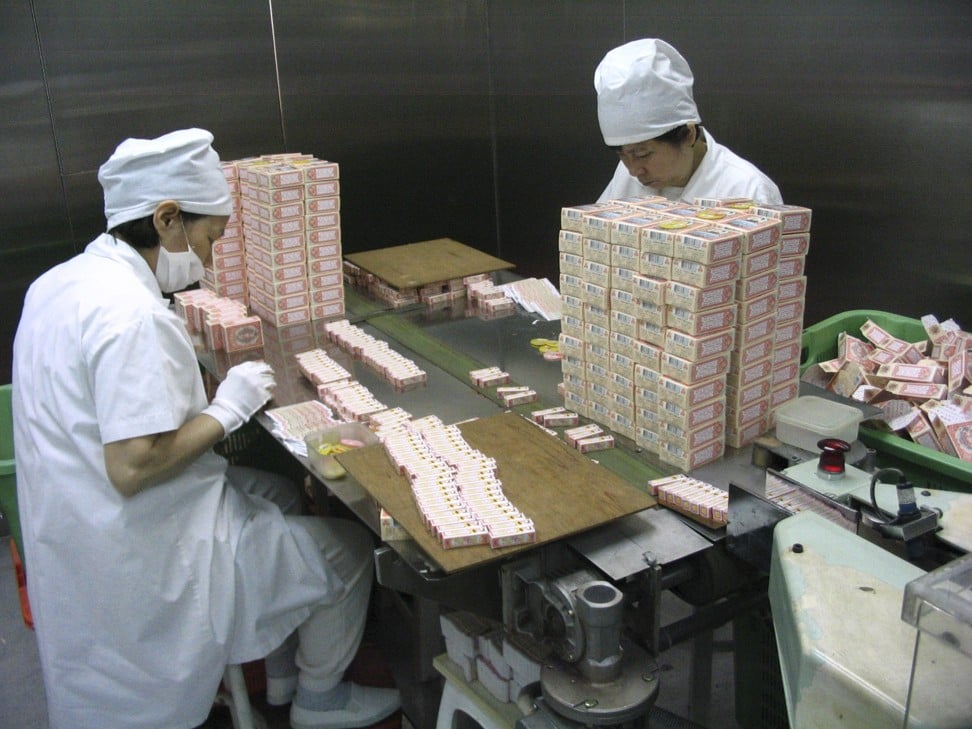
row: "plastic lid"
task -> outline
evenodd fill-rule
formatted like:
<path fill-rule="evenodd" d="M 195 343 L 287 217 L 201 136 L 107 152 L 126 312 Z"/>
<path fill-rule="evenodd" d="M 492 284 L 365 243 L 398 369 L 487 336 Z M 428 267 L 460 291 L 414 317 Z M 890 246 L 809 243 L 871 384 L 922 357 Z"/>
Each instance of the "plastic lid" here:
<path fill-rule="evenodd" d="M 902 609 L 902 619 L 922 631 L 935 635 L 968 657 L 972 658 L 972 554 L 968 554 L 908 583 L 905 587 Z"/>
<path fill-rule="evenodd" d="M 846 427 L 860 422 L 863 417 L 862 412 L 855 407 L 814 396 L 802 396 L 783 404 L 776 411 L 777 420 L 805 427 L 813 432 L 826 433 Z"/>

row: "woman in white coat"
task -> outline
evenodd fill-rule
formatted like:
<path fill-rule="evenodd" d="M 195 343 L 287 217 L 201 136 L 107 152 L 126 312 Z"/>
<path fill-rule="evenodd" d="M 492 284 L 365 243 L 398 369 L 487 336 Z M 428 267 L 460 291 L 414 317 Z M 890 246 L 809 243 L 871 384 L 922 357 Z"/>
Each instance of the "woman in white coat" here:
<path fill-rule="evenodd" d="M 107 230 L 78 255 L 42 275 L 28 290 L 14 345 L 13 400 L 15 453 L 28 580 L 52 729 L 186 729 L 204 722 L 226 665 L 267 657 L 268 699 L 280 705 L 291 701 L 292 726 L 311 729 L 365 726 L 390 714 L 400 705 L 397 691 L 341 683 L 363 634 L 372 577 L 371 535 L 355 522 L 289 515 L 300 507 L 294 486 L 261 471 L 229 468 L 211 447 L 245 422 L 269 400 L 275 379 L 265 363 L 249 362 L 231 368 L 211 403 L 207 401 L 193 347 L 183 323 L 161 295 L 196 282 L 232 211 L 232 200 L 208 131 L 189 128 L 154 139 L 126 139 L 98 172 L 104 191 Z"/>
<path fill-rule="evenodd" d="M 693 96 L 693 74 L 686 60 L 669 44 L 659 39 L 640 39 L 611 50 L 596 68 L 594 82 L 597 98 L 599 123 L 605 143 L 616 150 L 620 159 L 612 179 L 598 201 L 658 195 L 691 203 L 697 198 L 746 198 L 762 203 L 781 204 L 783 198 L 772 180 L 752 164 L 717 142 L 709 131 L 703 128 Z"/>

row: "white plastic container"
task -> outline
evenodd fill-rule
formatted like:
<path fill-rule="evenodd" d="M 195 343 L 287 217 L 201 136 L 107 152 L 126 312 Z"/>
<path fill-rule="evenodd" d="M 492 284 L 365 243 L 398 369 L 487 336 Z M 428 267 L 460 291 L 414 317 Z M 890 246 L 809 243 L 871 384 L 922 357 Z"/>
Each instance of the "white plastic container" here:
<path fill-rule="evenodd" d="M 816 396 L 802 396 L 783 404 L 775 412 L 777 438 L 784 443 L 812 452 L 818 451 L 817 442 L 824 438 L 837 438 L 851 444 L 857 439 L 859 424 L 863 417 L 861 411 L 854 407 Z"/>
<path fill-rule="evenodd" d="M 346 473 L 345 469 L 339 463 L 335 455 L 322 455 L 319 451 L 320 446 L 327 444 L 335 445 L 344 441 L 360 443 L 362 447 L 378 443 L 378 437 L 363 423 L 356 422 L 340 423 L 328 428 L 308 434 L 304 439 L 308 449 L 308 458 L 318 475 L 326 479 L 334 479 L 343 477 Z"/>

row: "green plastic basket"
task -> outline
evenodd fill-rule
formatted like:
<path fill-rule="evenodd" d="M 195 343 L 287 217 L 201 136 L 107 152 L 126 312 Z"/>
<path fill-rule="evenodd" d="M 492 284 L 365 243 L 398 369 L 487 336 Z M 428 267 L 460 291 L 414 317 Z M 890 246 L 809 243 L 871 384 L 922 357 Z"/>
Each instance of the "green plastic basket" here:
<path fill-rule="evenodd" d="M 862 423 L 858 437 L 865 445 L 875 450 L 879 467 L 891 467 L 900 469 L 910 481 L 921 487 L 972 492 L 972 465 L 953 456 L 932 450 L 892 433 L 877 430 Z M 919 320 L 876 310 L 851 310 L 833 316 L 805 329 L 802 338 L 801 375 L 809 366 L 837 357 L 837 337 L 842 331 L 861 338 L 860 328 L 869 319 L 894 336 L 909 342 L 916 342 L 928 339 L 924 327 Z"/>
<path fill-rule="evenodd" d="M 0 385 L 0 509 L 10 527 L 11 534 L 15 540 L 19 553 L 23 555 L 23 546 L 17 501 L 13 439 L 12 406 L 11 402 L 12 388 L 10 384 Z"/>

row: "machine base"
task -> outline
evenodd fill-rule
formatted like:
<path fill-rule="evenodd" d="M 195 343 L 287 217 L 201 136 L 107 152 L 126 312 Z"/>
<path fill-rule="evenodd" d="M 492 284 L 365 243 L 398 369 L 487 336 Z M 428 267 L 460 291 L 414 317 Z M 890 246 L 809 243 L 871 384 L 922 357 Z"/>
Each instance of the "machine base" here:
<path fill-rule="evenodd" d="M 621 670 L 620 676 L 610 683 L 594 684 L 581 674 L 575 666 L 557 661 L 550 661 L 544 665 L 541 674 L 541 689 L 546 702 L 557 714 L 586 726 L 622 726 L 647 715 L 657 697 L 659 689 L 658 670 L 654 661 L 643 649 L 629 643 L 623 646 Z"/>

